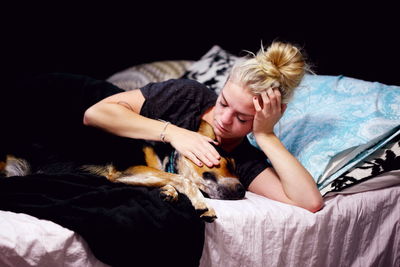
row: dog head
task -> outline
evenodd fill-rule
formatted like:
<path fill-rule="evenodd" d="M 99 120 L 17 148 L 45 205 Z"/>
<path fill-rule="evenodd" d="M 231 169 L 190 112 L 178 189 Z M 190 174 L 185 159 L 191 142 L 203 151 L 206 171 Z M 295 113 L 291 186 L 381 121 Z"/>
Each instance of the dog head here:
<path fill-rule="evenodd" d="M 190 160 L 183 156 L 179 155 L 175 162 L 179 173 L 185 177 L 190 178 L 198 187 L 201 191 L 211 198 L 218 199 L 242 199 L 245 194 L 245 189 L 234 172 L 235 168 L 235 164 L 233 159 L 228 157 L 224 157 L 223 153 L 220 153 L 221 157 L 219 165 L 210 168 L 205 165 L 199 167 Z M 211 125 L 204 121 L 202 121 L 199 132 L 214 139 L 215 138 L 213 130 Z"/>

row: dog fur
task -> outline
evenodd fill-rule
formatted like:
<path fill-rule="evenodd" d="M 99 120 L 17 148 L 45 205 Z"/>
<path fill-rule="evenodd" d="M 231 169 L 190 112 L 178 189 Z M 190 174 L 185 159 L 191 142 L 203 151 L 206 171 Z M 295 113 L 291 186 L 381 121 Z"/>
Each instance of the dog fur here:
<path fill-rule="evenodd" d="M 143 156 L 145 164 L 140 165 L 134 164 L 122 169 L 116 164 L 112 163 L 104 164 L 90 164 L 74 165 L 75 171 L 90 173 L 99 176 L 105 177 L 112 182 L 119 182 L 135 186 L 157 187 L 161 189 L 160 193 L 163 198 L 168 201 L 173 201 L 177 200 L 179 192 L 187 196 L 195 209 L 205 221 L 210 222 L 214 221 L 217 217 L 214 209 L 205 201 L 203 193 L 210 198 L 221 199 L 240 199 L 244 197 L 245 190 L 234 173 L 234 163 L 233 159 L 225 157 L 221 157 L 219 165 L 211 168 L 204 165 L 201 168 L 185 157 L 174 151 L 173 156 L 176 173 L 172 173 L 166 172 L 168 161 L 170 157 L 161 157 L 155 148 L 154 142 L 143 142 L 142 153 L 134 152 L 133 157 Z M 43 167 L 31 166 L 31 162 L 27 159 L 16 157 L 11 155 L 7 155 L 6 159 L 0 163 L 0 172 L 6 177 L 27 175 L 31 173 L 49 173 L 49 168 Z M 203 120 L 199 129 L 200 133 L 215 139 L 215 136 L 211 126 Z M 52 166 L 52 171 L 57 172 L 57 167 Z"/>

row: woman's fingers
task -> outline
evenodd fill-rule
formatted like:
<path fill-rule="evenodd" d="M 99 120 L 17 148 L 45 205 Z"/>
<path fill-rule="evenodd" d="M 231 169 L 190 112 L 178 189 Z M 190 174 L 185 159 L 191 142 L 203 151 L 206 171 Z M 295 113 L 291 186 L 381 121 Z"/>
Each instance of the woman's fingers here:
<path fill-rule="evenodd" d="M 287 106 L 287 104 L 281 104 L 281 111 L 282 115 L 286 110 Z"/>
<path fill-rule="evenodd" d="M 219 162 L 220 156 L 215 147 L 210 144 L 210 142 L 215 143 L 213 144 L 217 144 L 219 143 L 215 141 L 210 138 L 207 137 L 206 139 L 206 143 L 204 143 L 203 149 L 199 149 L 199 151 L 201 151 L 203 157 L 207 158 L 206 159 L 205 161 L 201 160 L 209 167 L 211 167 L 215 165 L 219 165 Z"/>
<path fill-rule="evenodd" d="M 181 149 L 186 152 L 182 153 L 187 157 L 193 162 L 200 167 L 204 164 L 208 166 L 208 167 L 212 167 L 219 164 L 220 155 L 215 148 L 211 143 L 217 144 L 219 143 L 208 137 L 198 134 L 197 136 L 191 140 L 193 142 L 188 143 L 181 148 Z"/>
<path fill-rule="evenodd" d="M 260 94 L 263 103 L 262 110 L 264 114 L 265 115 L 269 115 L 271 111 L 272 107 L 271 106 L 271 101 L 270 99 L 267 91 L 265 91 Z"/>
<path fill-rule="evenodd" d="M 253 96 L 253 104 L 255 108 L 256 111 L 258 112 L 262 110 L 262 108 L 260 104 L 260 97 L 258 96 Z"/>
<path fill-rule="evenodd" d="M 271 111 L 275 113 L 275 112 L 280 114 L 281 112 L 281 94 L 278 88 L 269 88 L 267 91 L 267 95 L 269 99 L 271 107 Z"/>
<path fill-rule="evenodd" d="M 183 155 L 185 156 L 194 163 L 200 167 L 202 167 L 203 166 L 203 162 L 201 160 L 200 161 L 196 155 L 190 152 L 187 153 Z"/>

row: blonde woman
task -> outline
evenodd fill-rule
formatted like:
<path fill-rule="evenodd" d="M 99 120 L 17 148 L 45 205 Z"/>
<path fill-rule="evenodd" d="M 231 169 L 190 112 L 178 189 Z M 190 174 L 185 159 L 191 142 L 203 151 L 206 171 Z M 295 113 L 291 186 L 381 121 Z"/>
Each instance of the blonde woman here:
<path fill-rule="evenodd" d="M 262 48 L 257 54 L 241 59 L 233 68 L 219 96 L 217 96 L 203 85 L 195 81 L 179 79 L 149 84 L 140 89 L 123 92 L 116 91 L 111 95 L 106 97 L 87 109 L 83 117 L 84 125 L 94 127 L 118 136 L 136 139 L 143 139 L 165 142 L 200 166 L 204 164 L 211 166 L 218 164 L 219 154 L 211 143 L 217 144 L 234 158 L 236 163 L 236 172 L 245 188 L 250 191 L 274 200 L 301 207 L 312 212 L 320 210 L 323 204 L 322 197 L 309 173 L 284 146 L 273 132 L 274 125 L 279 121 L 294 90 L 299 84 L 307 70 L 307 65 L 300 50 L 290 43 L 274 42 L 266 49 Z M 197 133 L 201 118 L 213 126 L 216 136 L 216 141 Z M 261 151 L 251 146 L 246 137 L 249 132 L 253 132 Z M 266 156 L 270 161 L 272 166 L 265 161 Z"/>

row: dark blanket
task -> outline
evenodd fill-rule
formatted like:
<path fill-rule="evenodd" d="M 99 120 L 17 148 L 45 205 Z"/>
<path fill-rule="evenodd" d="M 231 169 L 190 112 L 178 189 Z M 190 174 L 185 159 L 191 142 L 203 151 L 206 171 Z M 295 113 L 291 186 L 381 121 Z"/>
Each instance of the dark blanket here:
<path fill-rule="evenodd" d="M 87 242 L 96 257 L 105 263 L 115 266 L 198 266 L 202 251 L 204 235 L 204 224 L 185 195 L 181 195 L 177 203 L 167 203 L 160 198 L 158 189 L 151 189 L 112 183 L 103 178 L 57 170 L 46 174 L 35 174 L 23 177 L 0 178 L 0 209 L 29 214 L 39 218 L 53 221 L 80 234 Z M 3 127 L 0 132 L 6 137 L 0 138 L 1 161 L 8 152 L 39 164 L 44 163 L 50 165 L 61 160 L 104 162 L 103 157 L 114 159 L 126 154 L 127 160 L 134 149 L 129 144 L 134 141 L 116 137 L 91 127 L 84 127 L 82 122 L 84 110 L 98 101 L 110 95 L 123 91 L 104 81 L 99 81 L 84 76 L 65 74 L 47 74 L 20 79 L 11 87 L 2 92 L 3 103 L 0 107 Z"/>
<path fill-rule="evenodd" d="M 204 224 L 194 210 L 186 196 L 180 194 L 178 202 L 170 203 L 162 200 L 159 195 L 159 190 L 112 183 L 98 177 L 75 175 L 41 175 L 37 174 L 23 177 L 0 178 L 0 209 L 16 212 L 26 213 L 42 219 L 50 220 L 74 231 L 81 235 L 87 242 L 95 256 L 100 260 L 113 266 L 198 266 L 202 251 L 204 239 Z"/>

